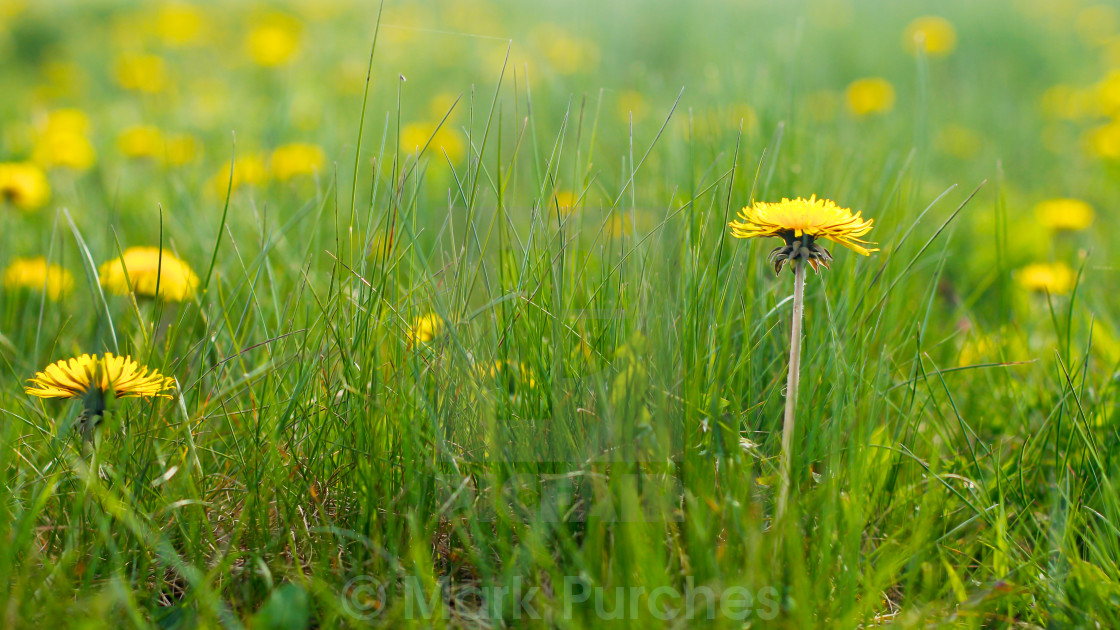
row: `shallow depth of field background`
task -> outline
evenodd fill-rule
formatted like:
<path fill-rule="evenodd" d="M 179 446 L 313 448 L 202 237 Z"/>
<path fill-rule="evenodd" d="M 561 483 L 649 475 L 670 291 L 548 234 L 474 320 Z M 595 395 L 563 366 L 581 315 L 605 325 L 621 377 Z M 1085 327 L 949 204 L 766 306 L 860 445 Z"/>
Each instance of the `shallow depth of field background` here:
<path fill-rule="evenodd" d="M 1120 6 L 1067 0 L 582 2 L 305 0 L 281 3 L 0 2 L 0 427 L 0 617 L 6 626 L 76 625 L 107 615 L 138 627 L 527 626 L 598 627 L 607 622 L 593 600 L 566 610 L 559 585 L 570 575 L 607 593 L 604 608 L 632 606 L 615 588 L 645 587 L 631 614 L 609 623 L 650 628 L 649 592 L 658 586 L 775 589 L 780 610 L 764 627 L 1120 625 L 1120 510 L 1116 392 L 1120 351 L 1116 198 L 1120 192 Z M 835 246 L 833 269 L 810 277 L 791 522 L 773 528 L 792 277 L 768 271 L 764 255 L 777 244 L 729 239 L 725 224 L 746 203 L 814 194 L 874 218 L 879 251 L 867 259 Z M 53 360 L 117 350 L 178 379 L 173 401 L 120 401 L 95 455 L 63 437 L 81 405 L 25 396 L 22 383 Z M 160 246 L 187 262 L 204 283 L 180 303 L 99 291 L 95 270 L 131 246 Z M 540 587 L 537 620 L 482 601 L 475 589 L 518 581 Z M 10 265 L 42 255 L 72 276 L 57 292 L 26 284 Z M 442 591 L 438 622 L 414 617 L 403 584 Z M 10 179 L 13 167 L 42 172 L 45 182 Z"/>

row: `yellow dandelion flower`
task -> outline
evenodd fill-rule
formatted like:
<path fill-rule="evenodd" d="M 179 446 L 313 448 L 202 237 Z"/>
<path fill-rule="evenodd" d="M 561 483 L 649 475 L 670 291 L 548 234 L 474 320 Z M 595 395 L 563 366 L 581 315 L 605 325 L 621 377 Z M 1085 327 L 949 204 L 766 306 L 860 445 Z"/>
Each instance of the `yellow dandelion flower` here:
<path fill-rule="evenodd" d="M 164 153 L 161 157 L 167 164 L 175 166 L 186 164 L 194 160 L 197 156 L 199 152 L 199 141 L 193 136 L 189 134 L 173 134 L 165 137 Z"/>
<path fill-rule="evenodd" d="M 322 171 L 326 160 L 325 152 L 316 145 L 304 143 L 291 143 L 276 148 L 272 153 L 270 163 L 272 177 L 282 181 L 304 175 L 313 175 Z"/>
<path fill-rule="evenodd" d="M 159 372 L 140 365 L 129 356 L 117 356 L 106 352 L 103 356 L 85 354 L 79 357 L 58 361 L 48 366 L 29 380 L 25 392 L 30 395 L 42 398 L 83 399 L 91 390 L 103 394 L 112 392 L 114 398 L 129 397 L 148 398 L 152 397 L 171 398 L 168 392 L 176 387 L 174 378 L 162 376 Z"/>
<path fill-rule="evenodd" d="M 562 190 L 554 193 L 548 210 L 557 212 L 561 218 L 566 217 L 577 209 L 578 195 L 572 191 Z"/>
<path fill-rule="evenodd" d="M 96 161 L 96 152 L 86 135 L 89 128 L 89 119 L 82 110 L 72 109 L 53 110 L 36 123 L 37 132 L 32 153 L 32 160 L 46 167 L 65 167 L 81 170 L 89 169 Z"/>
<path fill-rule="evenodd" d="M 49 264 L 43 256 L 33 258 L 18 258 L 11 262 L 4 273 L 3 281 L 4 287 L 10 290 L 24 289 L 37 292 L 45 290 L 46 297 L 53 301 L 59 301 L 71 291 L 74 285 L 74 278 L 68 270 L 60 266 Z"/>
<path fill-rule="evenodd" d="M 65 132 L 52 132 L 38 138 L 33 149 L 32 158 L 35 162 L 48 167 L 64 167 L 79 170 L 85 170 L 93 166 L 96 161 L 96 153 L 91 143 L 84 135 Z"/>
<path fill-rule="evenodd" d="M 1021 268 L 1016 275 L 1016 279 L 1021 287 L 1029 291 L 1057 295 L 1067 294 L 1072 290 L 1075 279 L 1075 273 L 1069 266 L 1062 263 L 1049 264 L 1045 263 L 1034 263 Z"/>
<path fill-rule="evenodd" d="M 645 96 L 640 92 L 633 90 L 627 90 L 619 93 L 617 101 L 617 111 L 619 119 L 624 124 L 629 124 L 632 119 L 634 123 L 638 123 L 644 120 L 649 113 L 650 109 L 649 103 Z"/>
<path fill-rule="evenodd" d="M 131 158 L 151 158 L 160 155 L 163 150 L 164 140 L 161 132 L 157 127 L 146 125 L 138 125 L 127 128 L 117 136 L 117 145 L 122 154 Z"/>
<path fill-rule="evenodd" d="M 486 378 L 494 380 L 504 385 L 512 393 L 520 385 L 532 389 L 536 389 L 536 382 L 529 367 L 524 362 L 515 362 L 511 360 L 506 362 L 495 360 L 488 363 L 475 364 L 476 374 L 481 378 Z"/>
<path fill-rule="evenodd" d="M 127 53 L 118 56 L 114 65 L 114 76 L 118 84 L 125 89 L 148 93 L 157 93 L 162 91 L 167 87 L 166 66 L 164 59 L 156 55 L 146 54 Z"/>
<path fill-rule="evenodd" d="M 1087 151 L 1094 156 L 1107 160 L 1113 160 L 1120 159 L 1120 122 L 1113 121 L 1097 127 L 1086 132 L 1084 140 Z"/>
<path fill-rule="evenodd" d="M 155 32 L 161 41 L 166 45 L 174 47 L 182 47 L 194 45 L 200 43 L 204 32 L 208 26 L 204 14 L 196 7 L 186 3 L 172 2 L 160 6 L 155 16 L 154 23 Z"/>
<path fill-rule="evenodd" d="M 433 96 L 429 102 L 429 113 L 433 120 L 441 120 L 451 111 L 453 116 L 455 111 L 459 111 L 460 105 L 456 105 L 456 102 L 461 100 L 459 94 L 452 92 L 440 92 Z M 454 105 L 455 109 L 451 109 Z"/>
<path fill-rule="evenodd" d="M 115 294 L 126 295 L 132 290 L 140 296 L 157 297 L 166 301 L 183 301 L 192 297 L 199 283 L 199 279 L 189 265 L 166 250 L 161 251 L 159 247 L 131 247 L 124 251 L 121 257 L 103 264 L 99 269 L 101 285 Z"/>
<path fill-rule="evenodd" d="M 845 92 L 845 98 L 849 111 L 856 116 L 864 116 L 889 112 L 893 109 L 896 97 L 893 85 L 886 78 L 876 77 L 869 77 L 856 80 L 849 84 Z"/>
<path fill-rule="evenodd" d="M 261 18 L 250 30 L 246 37 L 245 44 L 250 59 L 256 64 L 266 67 L 276 67 L 284 65 L 290 61 L 298 51 L 300 44 L 302 25 L 296 18 L 280 13 L 271 13 Z"/>
<path fill-rule="evenodd" d="M 1101 4 L 1088 7 L 1079 12 L 1074 23 L 1074 31 L 1084 42 L 1093 45 L 1098 45 L 1106 43 L 1110 36 L 1115 35 L 1120 24 L 1120 15 L 1114 7 Z"/>
<path fill-rule="evenodd" d="M 63 108 L 50 111 L 38 118 L 36 125 L 43 134 L 58 133 L 86 134 L 89 130 L 90 126 L 89 118 L 82 110 L 73 108 Z"/>
<path fill-rule="evenodd" d="M 246 185 L 253 186 L 262 184 L 268 181 L 269 172 L 262 155 L 247 155 L 236 159 L 233 165 L 232 178 L 232 191 Z M 215 196 L 224 197 L 231 182 L 230 162 L 227 161 L 214 175 L 211 179 L 208 187 Z"/>
<path fill-rule="evenodd" d="M 906 26 L 903 36 L 903 44 L 908 53 L 915 54 L 920 50 L 932 57 L 946 56 L 956 48 L 957 36 L 954 26 L 947 20 L 938 16 L 923 16 L 912 21 Z"/>
<path fill-rule="evenodd" d="M 1067 107 L 1079 116 L 1069 116 L 1070 119 L 1100 114 L 1108 116 L 1114 116 L 1120 113 L 1120 70 L 1113 70 L 1095 84 L 1083 91 L 1075 91 L 1069 96 L 1070 102 L 1066 104 Z M 1075 106 L 1080 106 L 1076 111 Z"/>
<path fill-rule="evenodd" d="M 776 203 L 758 202 L 741 210 L 738 214 L 739 220 L 730 222 L 732 236 L 737 238 L 782 237 L 786 244 L 772 251 L 768 258 L 778 274 L 787 262 L 805 258 L 815 271 L 820 264 L 827 269 L 832 260 L 831 253 L 813 241 L 817 239 L 830 240 L 865 256 L 879 249 L 869 249 L 862 245 L 874 244 L 859 238 L 870 232 L 873 226 L 873 219 L 864 220 L 859 212 L 852 214 L 851 210 L 836 205 L 833 201 L 818 198 L 814 195 L 809 198 L 784 199 Z"/>
<path fill-rule="evenodd" d="M 408 348 L 414 348 L 421 344 L 426 344 L 439 337 L 443 330 L 444 324 L 443 320 L 438 314 L 432 313 L 428 313 L 415 319 L 407 334 Z"/>
<path fill-rule="evenodd" d="M 410 123 L 401 128 L 401 151 L 411 155 L 416 155 L 427 145 L 426 154 L 434 153 L 442 162 L 444 153 L 454 164 L 463 158 L 464 150 L 464 142 L 459 132 L 445 124 L 437 130 L 435 124 L 429 123 Z"/>
<path fill-rule="evenodd" d="M 47 203 L 50 197 L 50 186 L 45 173 L 37 164 L 24 162 L 22 163 L 0 163 L 0 200 L 11 204 L 16 208 L 22 211 L 30 211 L 38 209 Z"/>
<path fill-rule="evenodd" d="M 1057 84 L 1047 89 L 1043 94 L 1040 100 L 1040 106 L 1043 113 L 1052 118 L 1076 121 L 1089 116 L 1095 108 L 1093 101 L 1100 101 L 1099 105 L 1106 101 L 1120 101 L 1120 92 L 1113 94 L 1110 87 L 1101 82 L 1094 90 L 1083 90 L 1067 84 Z"/>
<path fill-rule="evenodd" d="M 574 36 L 558 25 L 545 24 L 533 30 L 532 40 L 537 42 L 543 54 L 557 73 L 564 75 L 570 75 L 578 73 L 591 73 L 597 70 L 600 58 L 599 48 L 591 41 Z"/>
<path fill-rule="evenodd" d="M 1066 231 L 1076 231 L 1086 229 L 1093 223 L 1095 216 L 1092 206 L 1086 202 L 1078 199 L 1060 198 L 1042 201 L 1035 206 L 1035 212 L 1038 219 L 1045 227 L 1055 230 Z"/>

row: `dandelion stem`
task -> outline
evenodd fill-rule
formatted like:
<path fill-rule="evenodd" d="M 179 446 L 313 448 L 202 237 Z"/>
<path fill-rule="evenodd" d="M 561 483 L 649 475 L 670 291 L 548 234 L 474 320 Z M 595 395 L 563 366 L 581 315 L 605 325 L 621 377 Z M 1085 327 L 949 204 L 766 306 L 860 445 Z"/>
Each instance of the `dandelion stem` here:
<path fill-rule="evenodd" d="M 784 514 L 791 484 L 792 468 L 792 445 L 795 426 L 795 413 L 799 382 L 803 313 L 804 305 L 805 269 L 806 259 L 798 258 L 794 269 L 795 279 L 789 365 L 786 388 L 786 399 L 782 438 L 781 483 L 777 509 L 777 519 Z"/>

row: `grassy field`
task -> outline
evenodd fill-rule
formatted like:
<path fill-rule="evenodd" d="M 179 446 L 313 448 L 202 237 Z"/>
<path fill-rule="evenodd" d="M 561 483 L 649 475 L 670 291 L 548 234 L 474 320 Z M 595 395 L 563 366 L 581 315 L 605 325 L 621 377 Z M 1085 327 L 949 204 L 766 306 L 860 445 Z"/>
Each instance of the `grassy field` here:
<path fill-rule="evenodd" d="M 301 628 L 310 627 L 1018 627 L 1120 627 L 1120 309 L 1115 201 L 1120 188 L 1120 7 L 1070 0 L 895 2 L 865 0 L 731 1 L 302 0 L 276 4 L 0 0 L 0 497 L 0 626 L 19 627 Z M 794 276 L 774 273 L 765 256 L 782 242 L 734 239 L 726 226 L 745 205 L 815 194 L 874 220 L 871 257 L 834 246 L 832 269 L 807 276 L 803 350 L 788 508 L 777 513 Z M 175 379 L 169 396 L 111 399 L 98 427 L 88 431 L 90 400 L 49 400 L 25 393 L 26 382 L 55 361 L 111 351 Z"/>

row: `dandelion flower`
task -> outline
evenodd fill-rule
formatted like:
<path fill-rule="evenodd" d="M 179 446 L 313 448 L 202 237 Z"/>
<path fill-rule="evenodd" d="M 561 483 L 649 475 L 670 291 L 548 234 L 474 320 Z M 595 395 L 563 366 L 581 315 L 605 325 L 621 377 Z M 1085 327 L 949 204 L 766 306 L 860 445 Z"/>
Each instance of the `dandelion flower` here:
<path fill-rule="evenodd" d="M 230 162 L 226 162 L 209 181 L 209 189 L 216 197 L 224 197 L 230 184 L 234 191 L 245 185 L 258 185 L 267 182 L 269 177 L 269 170 L 263 157 L 259 155 L 249 155 L 237 158 L 232 167 L 232 182 L 231 178 L 231 167 Z"/>
<path fill-rule="evenodd" d="M 70 292 L 74 285 L 74 278 L 68 270 L 60 266 L 49 264 L 43 256 L 33 258 L 16 258 L 6 269 L 3 278 L 4 287 L 10 290 L 23 289 L 34 291 L 45 291 L 47 298 L 53 301 L 58 301 Z"/>
<path fill-rule="evenodd" d="M 775 266 L 775 272 L 779 273 L 785 264 L 803 258 L 817 271 L 822 264 L 827 269 L 832 260 L 831 253 L 814 241 L 819 239 L 830 240 L 865 256 L 879 249 L 870 249 L 863 246 L 873 244 L 860 238 L 872 230 L 873 220 L 864 220 L 859 212 L 852 214 L 851 210 L 839 206 L 830 200 L 818 199 L 814 195 L 809 198 L 784 199 L 776 203 L 759 202 L 738 212 L 739 220 L 730 222 L 732 236 L 737 238 L 782 237 L 786 245 L 775 249 L 768 255 L 768 261 Z"/>
<path fill-rule="evenodd" d="M 555 192 L 552 198 L 551 206 L 549 210 L 556 210 L 561 218 L 566 217 L 577 209 L 578 196 L 574 192 L 563 190 Z"/>
<path fill-rule="evenodd" d="M 1049 264 L 1045 263 L 1034 263 L 1021 268 L 1018 272 L 1016 278 L 1021 287 L 1029 291 L 1057 295 L 1067 294 L 1072 290 L 1075 279 L 1075 273 L 1069 266 L 1062 263 Z"/>
<path fill-rule="evenodd" d="M 117 57 L 114 67 L 114 76 L 118 84 L 125 89 L 147 93 L 157 93 L 162 91 L 167 87 L 166 66 L 165 60 L 157 55 L 128 53 Z"/>
<path fill-rule="evenodd" d="M 278 67 L 286 64 L 294 57 L 300 45 L 301 25 L 297 19 L 281 13 L 273 13 L 264 17 L 248 33 L 245 43 L 248 54 L 254 63 L 264 67 Z"/>
<path fill-rule="evenodd" d="M 429 313 L 415 319 L 407 335 L 408 345 L 410 348 L 414 348 L 421 344 L 427 344 L 436 338 L 442 333 L 443 327 L 443 319 L 437 314 L 433 313 Z"/>
<path fill-rule="evenodd" d="M 297 176 L 308 175 L 314 175 L 322 170 L 326 159 L 325 154 L 321 148 L 313 144 L 301 143 L 291 143 L 276 148 L 271 155 L 270 163 L 272 176 L 278 180 L 285 181 Z"/>
<path fill-rule="evenodd" d="M 32 160 L 46 167 L 62 166 L 78 170 L 86 170 L 96 162 L 96 153 L 86 134 L 89 128 L 89 119 L 82 110 L 68 108 L 51 111 L 36 123 L 37 133 L 32 155 Z"/>
<path fill-rule="evenodd" d="M 164 154 L 160 157 L 168 164 L 174 166 L 179 166 L 190 162 L 195 159 L 199 152 L 199 141 L 193 136 L 189 134 L 172 134 L 165 137 L 165 148 Z"/>
<path fill-rule="evenodd" d="M 1092 206 L 1086 202 L 1078 199 L 1062 198 L 1045 200 L 1035 206 L 1035 212 L 1038 219 L 1044 226 L 1053 230 L 1064 231 L 1076 231 L 1086 229 L 1093 223 L 1095 216 Z"/>
<path fill-rule="evenodd" d="M 172 398 L 167 392 L 175 388 L 174 378 L 162 376 L 158 371 L 152 371 L 136 362 L 129 356 L 122 357 L 107 353 L 102 356 L 85 354 L 79 357 L 58 361 L 48 366 L 29 380 L 25 392 L 30 395 L 43 398 L 80 399 L 91 391 L 98 391 L 103 394 L 111 391 L 114 398 L 129 397 L 153 397 Z"/>
<path fill-rule="evenodd" d="M 164 44 L 173 47 L 182 47 L 194 45 L 200 42 L 204 32 L 208 26 L 204 15 L 198 8 L 185 3 L 173 2 L 161 6 L 156 13 L 154 30 Z"/>
<path fill-rule="evenodd" d="M 84 409 L 78 419 L 79 426 L 85 439 L 92 439 L 93 430 L 102 419 L 107 409 L 107 400 L 125 397 L 146 398 L 172 398 L 168 392 L 176 387 L 174 379 L 140 365 L 129 356 L 122 357 L 107 353 L 102 356 L 85 354 L 79 357 L 59 361 L 48 366 L 29 380 L 25 390 L 26 394 L 40 398 L 79 399 L 83 401 Z"/>
<path fill-rule="evenodd" d="M 412 123 L 404 126 L 401 130 L 401 150 L 412 155 L 417 154 L 427 146 L 429 152 L 434 150 L 442 161 L 444 153 L 451 162 L 457 162 L 462 158 L 464 151 L 464 143 L 459 133 L 445 124 L 437 129 L 435 124 L 425 123 Z"/>
<path fill-rule="evenodd" d="M 857 79 L 847 87 L 845 93 L 846 102 L 850 112 L 857 116 L 864 116 L 889 112 L 893 108 L 895 100 L 895 91 L 893 85 L 884 78 L 876 77 Z"/>
<path fill-rule="evenodd" d="M 46 176 L 42 169 L 36 164 L 23 162 L 24 163 L 0 163 L 0 201 L 12 204 L 16 208 L 22 211 L 31 211 L 39 208 L 46 204 L 50 197 L 50 186 Z"/>
<path fill-rule="evenodd" d="M 103 264 L 99 270 L 100 280 L 103 287 L 118 295 L 125 295 L 132 291 L 139 295 L 159 298 L 166 301 L 183 301 L 192 297 L 199 283 L 199 279 L 189 265 L 165 250 L 161 251 L 159 247 L 131 247 L 124 251 L 121 257 Z"/>
<path fill-rule="evenodd" d="M 158 128 L 148 125 L 138 125 L 127 128 L 117 136 L 117 145 L 122 154 L 131 158 L 150 158 L 158 156 L 162 151 L 164 142 L 162 134 Z"/>
<path fill-rule="evenodd" d="M 903 45 L 909 53 L 914 54 L 919 50 L 930 56 L 936 57 L 949 55 L 955 48 L 957 41 L 956 31 L 950 21 L 938 16 L 922 16 L 909 23 L 903 33 Z"/>

